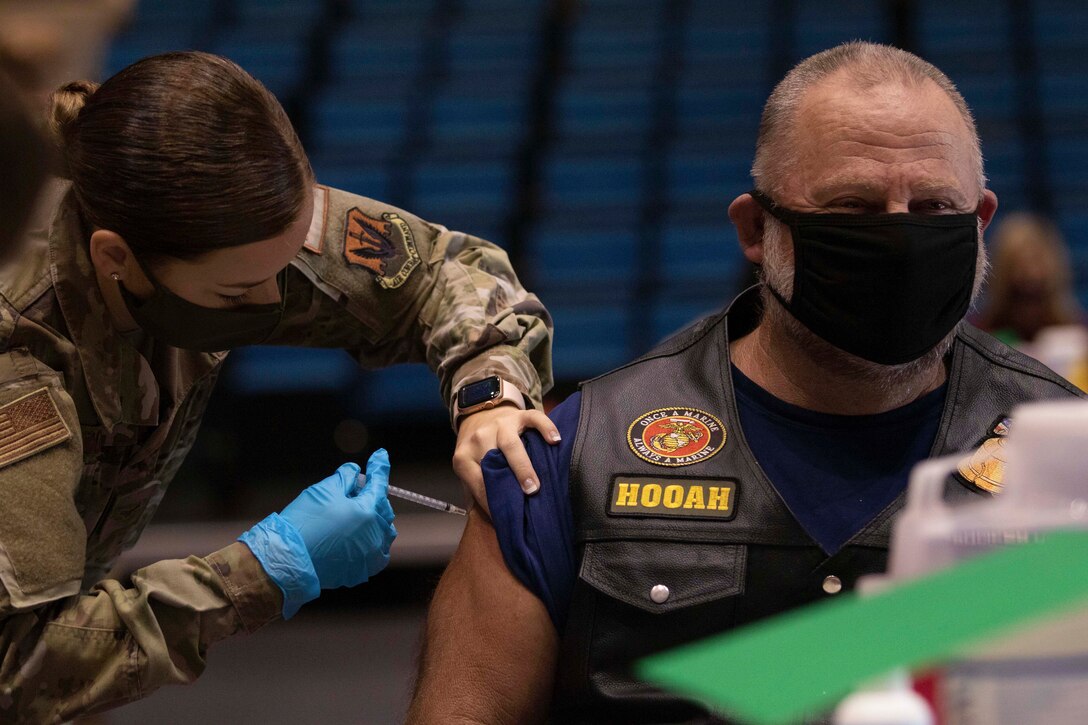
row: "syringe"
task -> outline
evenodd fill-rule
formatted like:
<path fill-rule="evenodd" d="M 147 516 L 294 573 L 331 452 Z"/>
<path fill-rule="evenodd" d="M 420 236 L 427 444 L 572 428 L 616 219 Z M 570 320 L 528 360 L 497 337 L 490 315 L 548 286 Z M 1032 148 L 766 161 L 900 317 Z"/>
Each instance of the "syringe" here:
<path fill-rule="evenodd" d="M 463 516 L 467 515 L 467 510 L 447 502 L 420 494 L 401 488 L 390 485 L 388 488 L 388 494 L 400 498 L 431 508 Z"/>
<path fill-rule="evenodd" d="M 390 485 L 388 489 L 388 494 L 423 506 L 458 515 L 467 516 L 467 510 L 444 501 Z M 361 491 L 365 483 L 365 475 L 359 474 L 357 483 L 353 493 Z"/>

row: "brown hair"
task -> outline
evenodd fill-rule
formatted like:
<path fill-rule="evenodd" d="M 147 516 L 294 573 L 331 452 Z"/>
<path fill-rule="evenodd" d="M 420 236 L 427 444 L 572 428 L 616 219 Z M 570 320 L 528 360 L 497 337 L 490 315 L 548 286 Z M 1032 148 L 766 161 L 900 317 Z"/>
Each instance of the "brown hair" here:
<path fill-rule="evenodd" d="M 273 94 L 240 67 L 224 58 L 201 52 L 175 52 L 145 58 L 119 72 L 99 86 L 83 81 L 71 82 L 54 93 L 51 126 L 63 154 L 65 170 L 86 219 L 91 225 L 118 233 L 141 259 L 173 258 L 190 259 L 215 249 L 247 244 L 281 234 L 298 216 L 313 181 L 312 171 L 288 118 Z"/>
<path fill-rule="evenodd" d="M 1056 325 L 1073 324 L 1081 321 L 1083 314 L 1076 300 L 1073 290 L 1072 269 L 1068 249 L 1058 228 L 1047 219 L 1029 213 L 1017 213 L 1006 217 L 995 230 L 992 274 L 987 295 L 987 306 L 980 316 L 980 327 L 994 331 L 1016 326 L 1017 287 L 1024 275 L 1025 267 L 1031 266 L 1032 282 L 1043 284 L 1040 290 L 1042 305 L 1040 318 L 1031 321 L 1031 329 L 1016 329 L 1029 342 L 1041 328 Z"/>

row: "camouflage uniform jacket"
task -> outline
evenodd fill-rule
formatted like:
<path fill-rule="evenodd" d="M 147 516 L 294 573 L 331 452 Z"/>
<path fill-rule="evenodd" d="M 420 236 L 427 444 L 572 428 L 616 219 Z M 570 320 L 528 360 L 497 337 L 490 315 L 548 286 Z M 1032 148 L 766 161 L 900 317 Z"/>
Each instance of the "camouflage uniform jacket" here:
<path fill-rule="evenodd" d="M 0 268 L 0 722 L 56 722 L 139 698 L 164 684 L 191 682 L 202 671 L 208 646 L 232 633 L 253 631 L 279 616 L 283 596 L 243 543 L 235 543 L 206 557 L 156 563 L 133 574 L 131 589 L 104 577 L 121 552 L 135 543 L 191 446 L 225 353 L 197 354 L 145 340 L 136 346 L 113 329 L 89 259 L 86 231 L 71 193 L 58 184 L 50 222 L 28 235 L 15 260 Z M 496 373 L 516 385 L 538 407 L 543 386 L 550 385 L 550 318 L 537 299 L 520 286 L 503 251 L 480 239 L 449 231 L 372 200 L 317 186 L 315 215 L 306 243 L 287 270 L 284 317 L 269 343 L 345 348 L 367 367 L 426 360 L 438 373 L 446 399 L 460 383 Z"/>

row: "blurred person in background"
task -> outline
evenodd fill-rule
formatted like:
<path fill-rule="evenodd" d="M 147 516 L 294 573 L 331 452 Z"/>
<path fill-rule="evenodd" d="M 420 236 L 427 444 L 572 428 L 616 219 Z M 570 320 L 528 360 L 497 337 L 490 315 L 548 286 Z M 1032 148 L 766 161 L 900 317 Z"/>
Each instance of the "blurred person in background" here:
<path fill-rule="evenodd" d="M 131 18 L 135 0 L 4 0 L 0 0 L 0 63 L 28 96 L 33 105 L 45 108 L 52 93 L 59 85 L 73 78 L 96 77 L 100 71 L 108 40 Z"/>
<path fill-rule="evenodd" d="M 0 167 L 5 171 L 0 178 L 0 264 L 6 265 L 9 246 L 29 221 L 36 199 L 52 161 L 51 150 L 43 136 L 44 126 L 41 119 L 52 91 L 66 79 L 96 75 L 107 42 L 119 26 L 129 17 L 135 0 L 56 0 L 47 4 L 34 0 L 0 0 Z"/>
<path fill-rule="evenodd" d="M 1088 391 L 1088 319 L 1075 297 L 1072 265 L 1068 248 L 1057 226 L 1047 219 L 1029 213 L 1018 213 L 1010 216 L 995 228 L 992 273 L 984 308 L 978 313 L 977 324 L 998 338 L 1036 358 L 1083 389 Z"/>
<path fill-rule="evenodd" d="M 5 269 L 11 262 L 8 253 L 30 218 L 34 203 L 45 180 L 48 161 L 48 148 L 21 90 L 5 71 L 4 65 L 0 63 L 0 169 L 4 170 L 0 177 L 0 263 Z"/>
<path fill-rule="evenodd" d="M 887 46 L 853 41 L 803 60 L 778 84 L 764 106 L 752 170 L 755 189 L 734 199 L 728 210 L 746 259 L 760 267 L 760 286 L 737 296 L 728 309 L 675 336 L 640 359 L 592 380 L 551 412 L 564 441 L 554 448 L 531 432 L 526 438 L 536 470 L 549 473 L 536 498 L 511 491 L 509 466 L 499 451 L 483 459 L 491 519 L 475 508 L 432 602 L 410 723 L 727 723 L 701 703 L 638 681 L 630 668 L 637 659 L 853 589 L 861 576 L 885 571 L 891 527 L 902 507 L 911 467 L 927 457 L 958 453 L 968 462 L 985 442 L 1007 434 L 1009 410 L 1024 400 L 1074 398 L 1078 392 L 1056 374 L 963 321 L 986 273 L 983 233 L 997 210 L 997 197 L 986 185 L 976 126 L 961 94 L 941 71 L 913 54 Z M 945 486 L 948 500 L 967 502 L 1000 490 L 1001 460 L 990 458 L 984 476 L 965 466 Z"/>
<path fill-rule="evenodd" d="M 1083 325 L 1087 319 L 1074 294 L 1072 267 L 1068 248 L 1059 230 L 1052 222 L 1033 214 L 1019 213 L 1008 216 L 994 228 L 992 270 L 984 306 L 978 315 L 977 325 L 1010 345 L 1016 346 L 1033 342 L 1041 330 L 1052 326 Z"/>
<path fill-rule="evenodd" d="M 519 434 L 530 425 L 552 440 L 556 428 L 539 409 L 542 390 L 550 386 L 550 317 L 538 300 L 520 285 L 503 251 L 485 241 L 446 229 L 373 200 L 316 184 L 306 156 L 281 106 L 265 88 L 238 66 L 214 55 L 191 52 L 160 55 L 137 62 L 103 83 L 70 82 L 54 94 L 51 120 L 67 179 L 49 183 L 44 224 L 18 237 L 0 282 L 0 721 L 59 721 L 142 698 L 164 684 L 192 682 L 202 671 L 211 644 L 291 615 L 326 588 L 357 585 L 385 567 L 395 531 L 386 492 L 389 464 L 383 450 L 372 455 L 361 487 L 358 466 L 349 462 L 240 536 L 239 541 L 207 556 L 155 563 L 132 574 L 132 588 L 105 576 L 118 555 L 137 541 L 191 447 L 227 349 L 254 344 L 340 347 L 369 367 L 424 360 L 437 371 L 458 430 L 459 471 L 471 473 L 487 450 L 497 447 L 529 466 Z M 530 465 L 518 478 L 527 488 L 535 477 Z"/>

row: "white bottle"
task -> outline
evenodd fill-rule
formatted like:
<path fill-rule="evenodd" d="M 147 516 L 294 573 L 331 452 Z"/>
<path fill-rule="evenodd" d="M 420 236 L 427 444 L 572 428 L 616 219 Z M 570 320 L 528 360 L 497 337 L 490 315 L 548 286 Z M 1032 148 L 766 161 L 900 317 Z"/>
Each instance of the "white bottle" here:
<path fill-rule="evenodd" d="M 1005 544 L 1027 542 L 1059 529 L 1088 529 L 1088 403 L 1080 399 L 1031 403 L 1015 409 L 1006 449 L 1005 488 L 997 497 L 952 507 L 942 500 L 945 479 L 956 468 L 958 456 L 921 462 L 912 473 L 906 508 L 898 519 L 892 539 L 888 576 L 881 585 L 917 578 Z M 1088 608 L 1055 616 L 972 649 L 943 667 L 939 686 L 942 723 L 946 725 L 1083 725 L 1088 722 Z M 1008 582 L 1010 587 L 1030 587 L 1033 580 L 1047 572 L 1026 572 L 1021 580 Z M 970 616 L 971 612 L 954 612 L 951 616 Z"/>
<path fill-rule="evenodd" d="M 842 701 L 834 712 L 833 725 L 934 725 L 934 715 L 926 700 L 910 688 L 910 679 L 904 671 L 898 669 L 890 676 L 852 694 Z"/>

